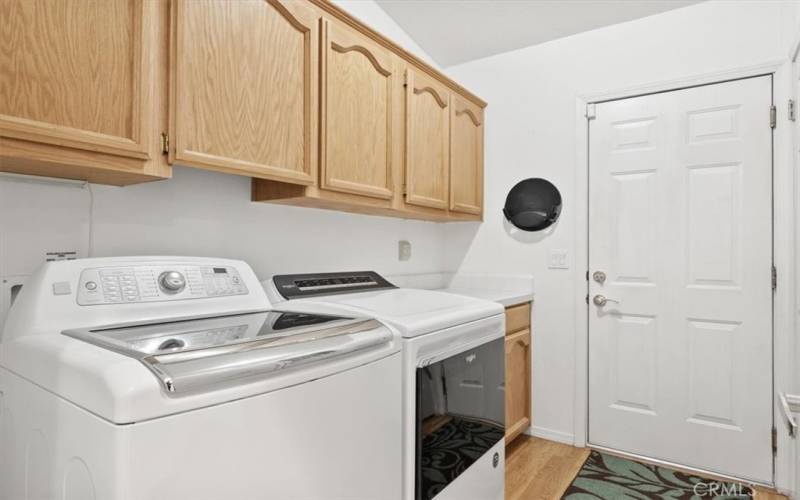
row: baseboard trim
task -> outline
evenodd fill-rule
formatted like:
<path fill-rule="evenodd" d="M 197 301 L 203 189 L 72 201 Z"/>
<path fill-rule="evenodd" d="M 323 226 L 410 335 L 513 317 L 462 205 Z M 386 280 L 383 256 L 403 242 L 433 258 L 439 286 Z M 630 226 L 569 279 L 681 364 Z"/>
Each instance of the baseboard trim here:
<path fill-rule="evenodd" d="M 536 426 L 535 425 L 528 428 L 525 432 L 525 434 L 544 439 L 574 446 L 574 434 L 555 430 Z"/>

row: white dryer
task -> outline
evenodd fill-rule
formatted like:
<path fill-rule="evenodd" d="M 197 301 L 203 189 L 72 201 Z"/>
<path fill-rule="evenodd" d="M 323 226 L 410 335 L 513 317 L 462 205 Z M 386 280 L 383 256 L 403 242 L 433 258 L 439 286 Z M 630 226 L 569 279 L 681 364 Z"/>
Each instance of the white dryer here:
<path fill-rule="evenodd" d="M 145 257 L 93 259 L 48 263 L 30 278 L 12 308 L 0 344 L 0 500 L 121 500 L 390 499 L 400 498 L 401 442 L 401 358 L 398 334 L 376 321 L 364 317 L 274 312 L 251 268 L 242 261 L 202 258 Z"/>
<path fill-rule="evenodd" d="M 403 338 L 403 499 L 412 500 L 502 500 L 504 496 L 504 345 L 505 317 L 503 307 L 498 303 L 437 291 L 397 288 L 375 272 L 357 272 L 274 276 L 263 284 L 271 301 L 282 309 L 308 310 L 324 314 L 358 313 L 374 317 L 398 330 Z"/>

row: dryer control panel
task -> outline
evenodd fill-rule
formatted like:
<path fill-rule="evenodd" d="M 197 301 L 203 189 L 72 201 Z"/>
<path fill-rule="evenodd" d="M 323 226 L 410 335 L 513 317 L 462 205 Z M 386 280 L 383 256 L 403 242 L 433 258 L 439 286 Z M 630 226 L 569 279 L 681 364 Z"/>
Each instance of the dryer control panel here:
<path fill-rule="evenodd" d="M 311 296 L 337 294 L 397 288 L 373 270 L 357 272 L 324 273 L 310 274 L 277 275 L 272 278 L 277 291 L 285 298 L 290 299 Z"/>
<path fill-rule="evenodd" d="M 85 269 L 81 272 L 78 286 L 77 301 L 79 305 L 90 305 L 153 302 L 229 296 L 247 294 L 248 290 L 236 268 L 223 265 L 218 266 L 174 265 L 140 265 L 142 266 L 102 267 Z"/>

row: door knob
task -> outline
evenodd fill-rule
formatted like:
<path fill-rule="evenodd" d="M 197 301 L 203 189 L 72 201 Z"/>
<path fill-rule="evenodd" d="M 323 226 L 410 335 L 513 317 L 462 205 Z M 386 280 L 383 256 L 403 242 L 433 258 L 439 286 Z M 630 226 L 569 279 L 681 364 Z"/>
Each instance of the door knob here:
<path fill-rule="evenodd" d="M 598 294 L 593 297 L 593 302 L 596 306 L 601 307 L 605 306 L 608 302 L 612 302 L 617 304 L 621 303 L 618 300 L 610 299 L 606 297 L 603 295 Z"/>

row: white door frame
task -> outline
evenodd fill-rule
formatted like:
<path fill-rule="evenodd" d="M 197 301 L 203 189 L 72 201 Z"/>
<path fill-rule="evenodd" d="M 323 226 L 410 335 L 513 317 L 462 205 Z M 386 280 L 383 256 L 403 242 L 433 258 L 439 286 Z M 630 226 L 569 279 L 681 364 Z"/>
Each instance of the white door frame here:
<path fill-rule="evenodd" d="M 575 117 L 577 146 L 575 169 L 576 192 L 581 194 L 575 198 L 576 241 L 574 275 L 574 310 L 576 319 L 575 354 L 574 446 L 587 446 L 588 414 L 588 323 L 589 306 L 586 301 L 588 286 L 586 275 L 588 268 L 588 182 L 589 142 L 586 112 L 587 104 L 755 76 L 773 74 L 773 102 L 777 108 L 777 125 L 773 135 L 773 231 L 774 263 L 778 271 L 778 285 L 774 296 L 773 311 L 773 387 L 775 392 L 788 390 L 792 382 L 794 358 L 795 304 L 795 257 L 796 253 L 795 210 L 795 195 L 800 193 L 795 183 L 792 121 L 788 120 L 787 104 L 792 95 L 792 63 L 788 60 L 768 61 L 758 65 L 674 80 L 659 81 L 644 85 L 613 90 L 606 92 L 580 95 L 576 97 Z M 773 393 L 773 421 L 778 433 L 778 451 L 775 461 L 774 484 L 779 491 L 788 492 L 792 487 L 794 464 L 793 441 L 778 416 L 777 399 Z"/>

